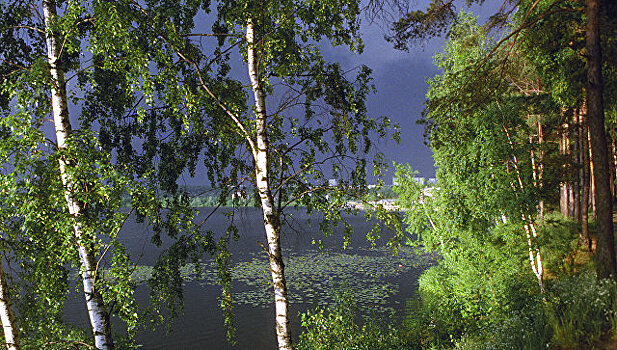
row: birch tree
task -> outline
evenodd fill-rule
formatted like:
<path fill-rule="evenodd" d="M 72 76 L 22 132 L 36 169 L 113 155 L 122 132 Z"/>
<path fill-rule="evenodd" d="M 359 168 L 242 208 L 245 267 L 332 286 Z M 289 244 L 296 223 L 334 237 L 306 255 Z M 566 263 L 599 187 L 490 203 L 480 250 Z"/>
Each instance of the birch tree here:
<path fill-rule="evenodd" d="M 53 175 L 41 154 L 45 141 L 44 135 L 18 113 L 12 115 L 6 110 L 0 121 L 0 157 L 2 164 L 0 175 L 0 231 L 2 235 L 1 247 L 3 259 L 0 269 L 1 320 L 4 330 L 5 342 L 10 349 L 32 346 L 38 342 L 43 343 L 49 339 L 57 339 L 66 335 L 66 328 L 61 325 L 62 305 L 67 287 L 67 271 L 64 265 L 66 261 L 59 257 L 64 248 L 63 239 L 53 227 L 65 221 L 52 203 L 58 199 L 44 184 L 54 184 Z M 46 332 L 55 332 L 56 334 L 40 335 Z M 15 318 L 16 311 L 19 315 L 19 319 Z M 8 269 L 11 274 L 4 273 Z"/>
<path fill-rule="evenodd" d="M 4 262 L 0 261 L 0 321 L 3 327 L 5 344 L 9 350 L 17 350 L 21 348 L 20 343 L 20 337 L 17 326 L 13 309 L 13 302 L 11 296 L 10 290 L 4 270 L 3 263 Z M 11 207 L 5 197 L 9 197 L 7 182 L 11 183 L 10 179 L 5 178 L 1 173 L 2 183 L 3 185 L 0 194 L 4 199 L 0 205 L 0 217 L 2 221 L 0 224 L 0 229 L 3 239 L 9 239 L 9 229 L 5 223 L 11 220 L 12 213 L 6 211 L 11 211 Z M 0 147 L 0 157 L 4 160 L 10 156 L 11 152 L 11 147 L 6 147 L 6 140 Z"/>
<path fill-rule="evenodd" d="M 72 127 L 69 115 L 65 75 L 64 71 L 60 65 L 62 41 L 54 25 L 58 19 L 57 10 L 55 1 L 43 1 L 43 12 L 45 24 L 47 55 L 51 78 L 51 100 L 57 147 L 59 152 L 67 152 L 66 139 L 70 137 Z M 113 343 L 109 321 L 109 315 L 104 304 L 101 293 L 95 286 L 97 268 L 94 253 L 87 243 L 81 223 L 76 222 L 73 226 L 75 236 L 77 243 L 81 266 L 83 289 L 90 321 L 97 349 L 113 349 Z M 68 212 L 76 217 L 85 215 L 83 204 L 78 202 L 74 195 L 76 183 L 75 179 L 70 176 L 73 170 L 69 160 L 65 158 L 59 158 L 59 170 L 65 190 L 65 195 Z"/>
<path fill-rule="evenodd" d="M 58 290 L 66 290 L 66 279 L 62 277 L 65 270 L 61 262 L 52 262 L 47 267 L 57 270 L 44 277 L 52 279 L 46 283 L 40 279 L 41 269 L 31 268 L 27 262 L 36 260 L 39 255 L 52 255 L 61 249 L 60 240 L 51 235 L 37 234 L 25 229 L 40 219 L 46 218 L 45 213 L 49 213 L 47 190 L 39 191 L 37 185 L 50 179 L 49 172 L 42 171 L 45 161 L 39 157 L 41 146 L 45 141 L 43 135 L 31 123 L 31 118 L 22 114 L 19 108 L 14 108 L 11 102 L 15 96 L 11 79 L 18 70 L 25 70 L 30 61 L 26 58 L 28 49 L 23 40 L 12 29 L 16 24 L 28 17 L 23 10 L 22 4 L 7 4 L 1 3 L 0 9 L 4 14 L 0 20 L 0 41 L 6 44 L 0 52 L 0 74 L 2 81 L 0 88 L 0 161 L 2 165 L 0 172 L 0 209 L 3 261 L 0 265 L 0 318 L 4 332 L 4 342 L 8 349 L 21 349 L 21 339 L 30 336 L 33 328 L 41 330 L 62 332 L 57 323 Z M 36 106 L 40 100 L 27 92 L 23 96 L 31 105 Z M 32 307 L 35 303 L 31 302 L 34 294 L 37 298 L 47 299 L 49 303 L 42 301 L 43 308 Z M 17 322 L 14 310 L 18 310 L 22 318 L 29 318 L 30 322 Z M 5 260 L 12 272 L 10 276 L 5 275 Z M 43 243 L 42 247 L 35 247 L 34 242 Z M 32 282 L 30 290 L 23 286 Z M 32 23 L 21 23 L 27 27 Z M 35 204 L 47 203 L 41 207 Z M 47 316 L 44 323 L 39 321 Z M 18 265 L 17 273 L 13 268 Z M 33 342 L 26 342 L 29 346 Z"/>
<path fill-rule="evenodd" d="M 613 100 L 615 95 L 601 92 L 604 87 L 602 75 L 611 72 L 602 58 L 601 42 L 602 34 L 607 40 L 614 33 L 614 25 L 600 25 L 604 21 L 615 24 L 615 9 L 612 1 L 589 1 L 582 6 L 580 1 L 536 1 L 518 0 L 505 2 L 488 20 L 485 27 L 490 28 L 513 24 L 510 34 L 498 43 L 500 48 L 493 50 L 490 55 L 503 49 L 510 53 L 515 52 L 517 47 L 527 47 L 527 53 L 540 71 L 556 102 L 566 109 L 575 108 L 579 111 L 586 110 L 589 129 L 591 163 L 598 162 L 591 175 L 592 188 L 591 203 L 595 214 L 600 203 L 602 213 L 597 212 L 598 226 L 598 240 L 597 273 L 601 279 L 615 273 L 614 237 L 612 219 L 611 179 L 614 173 L 607 155 L 611 149 L 606 133 L 603 115 L 607 109 L 603 100 L 604 95 L 610 95 Z M 401 17 L 391 24 L 392 34 L 389 38 L 398 49 L 406 49 L 410 42 L 446 34 L 456 20 L 456 5 L 454 1 L 431 1 L 425 10 L 409 11 L 403 8 Z M 580 218 L 583 211 L 587 217 L 587 208 L 579 208 L 583 203 L 588 204 L 588 198 L 581 200 L 585 187 L 578 185 L 579 179 L 574 182 L 564 179 L 563 207 L 569 216 Z M 570 137 L 564 137 L 564 153 L 573 158 L 572 163 L 576 162 L 576 157 L 586 158 L 574 150 L 570 153 Z M 580 150 L 585 148 L 579 146 L 575 136 L 573 147 Z M 606 48 L 614 46 L 610 40 L 603 41 Z M 577 125 L 573 120 L 569 120 L 562 125 Z M 600 176 L 599 186 L 595 186 L 595 176 Z M 601 154 L 595 154 L 594 145 Z M 574 167 L 587 167 L 576 163 Z M 468 6 L 477 1 L 472 1 L 464 5 Z"/>
<path fill-rule="evenodd" d="M 378 172 L 383 159 L 372 150 L 373 137 L 386 137 L 389 133 L 389 120 L 368 118 L 364 102 L 367 95 L 372 91 L 368 67 L 346 73 L 338 64 L 327 63 L 319 51 L 318 42 L 347 46 L 354 50 L 362 50 L 359 35 L 359 4 L 352 1 L 333 1 L 317 3 L 302 1 L 266 1 L 262 2 L 219 3 L 212 33 L 187 32 L 184 26 L 175 28 L 172 20 L 159 15 L 163 3 L 143 4 L 133 2 L 138 23 L 151 23 L 151 30 L 167 43 L 166 50 L 173 50 L 176 56 L 168 60 L 190 67 L 197 90 L 193 91 L 209 113 L 191 121 L 198 129 L 215 118 L 213 140 L 223 140 L 234 148 L 228 170 L 213 172 L 234 175 L 226 176 L 232 189 L 244 181 L 250 183 L 263 215 L 266 241 L 263 245 L 269 260 L 275 306 L 275 328 L 279 349 L 291 349 L 291 333 L 289 328 L 288 297 L 280 237 L 281 229 L 286 218 L 284 209 L 291 205 L 305 205 L 309 213 L 320 210 L 326 214 L 321 228 L 328 232 L 339 223 L 346 197 L 361 196 L 366 180 L 366 168 L 372 164 Z M 218 83 L 212 79 L 213 66 L 220 63 L 207 57 L 228 57 L 232 49 L 244 59 L 243 71 L 232 70 L 234 75 L 248 76 L 249 90 L 244 92 L 250 99 L 230 99 L 227 92 L 221 93 Z M 328 186 L 328 176 L 339 178 L 338 186 Z M 155 32 L 154 22 L 168 30 Z M 227 71 L 236 65 L 222 65 Z M 214 114 L 210 106 L 215 106 L 219 114 Z M 213 40 L 209 46 L 200 41 Z M 345 225 L 347 233 L 351 233 L 350 225 Z"/>
<path fill-rule="evenodd" d="M 17 350 L 21 348 L 20 343 L 19 336 L 15 322 L 15 318 L 11 304 L 8 287 L 4 271 L 0 263 L 0 296 L 1 300 L 0 305 L 0 320 L 3 326 L 5 342 L 9 350 Z"/>
<path fill-rule="evenodd" d="M 431 268 L 421 276 L 419 286 L 424 310 L 443 322 L 435 334 L 461 334 L 466 327 L 472 328 L 485 317 L 492 317 L 507 304 L 509 288 L 533 288 L 533 293 L 541 298 L 545 296 L 546 261 L 539 221 L 539 203 L 547 195 L 541 183 L 548 184 L 552 173 L 545 169 L 542 181 L 538 181 L 537 153 L 554 154 L 556 150 L 539 141 L 537 134 L 538 114 L 546 121 L 541 106 L 548 100 L 545 95 L 532 93 L 529 97 L 517 87 L 521 77 L 532 80 L 538 75 L 533 69 L 525 68 L 524 57 L 510 57 L 506 63 L 500 53 L 483 60 L 496 44 L 468 13 L 460 13 L 452 27 L 444 50 L 434 56 L 434 62 L 443 72 L 430 80 L 426 113 L 422 119 L 437 168 L 437 182 L 429 197 L 421 198 L 410 168 L 399 166 L 397 170 L 399 201 L 406 210 L 405 221 L 412 236 L 408 243 L 422 246 L 428 251 L 437 251 L 442 256 L 439 265 Z M 543 138 L 551 139 L 555 136 L 546 133 Z"/>
<path fill-rule="evenodd" d="M 275 306 L 275 327 L 279 349 L 291 349 L 291 332 L 289 328 L 288 297 L 280 239 L 284 205 L 280 201 L 285 197 L 299 199 L 307 192 L 321 196 L 328 194 L 318 182 L 312 183 L 306 175 L 314 172 L 317 165 L 324 162 L 331 162 L 335 176 L 344 165 L 345 159 L 357 152 L 367 153 L 370 148 L 369 131 L 377 127 L 376 122 L 367 118 L 363 100 L 367 91 L 367 70 L 361 71 L 355 86 L 349 84 L 336 66 L 311 65 L 302 55 L 311 56 L 318 62 L 322 60 L 318 51 L 304 48 L 297 38 L 305 42 L 307 37 L 317 40 L 326 39 L 335 44 L 347 44 L 353 49 L 358 48 L 358 4 L 351 2 L 332 2 L 319 9 L 311 3 L 272 3 L 262 4 L 246 3 L 252 10 L 234 21 L 240 28 L 244 27 L 246 47 L 246 61 L 254 102 L 254 125 L 249 133 L 256 136 L 246 138 L 253 159 L 255 184 L 263 214 Z M 320 97 L 330 107 L 331 121 L 319 117 L 319 126 L 314 130 L 299 128 L 298 140 L 288 139 L 279 134 L 285 129 L 273 129 L 273 122 L 289 113 L 280 109 L 269 113 L 266 106 L 267 88 L 271 89 L 276 80 L 269 77 L 278 77 L 293 88 L 293 83 L 300 85 L 297 89 L 301 94 L 306 94 L 306 122 L 310 121 L 312 114 L 310 103 Z M 341 186 L 342 190 L 356 189 L 363 183 L 365 160 L 348 158 L 356 164 L 349 181 Z M 328 123 L 334 132 L 332 141 L 337 146 L 332 149 L 323 141 L 315 140 L 316 134 L 323 134 Z M 320 78 L 326 78 L 323 91 L 308 80 L 301 81 L 302 75 L 308 75 L 321 84 Z M 353 132 L 358 132 L 365 137 L 359 141 L 364 144 L 363 150 L 358 150 Z M 305 143 L 311 155 L 307 158 L 294 148 Z M 338 206 L 342 205 L 341 194 L 331 190 L 329 194 Z M 290 155 L 282 156 L 282 152 L 295 154 L 300 160 L 297 170 L 291 163 L 296 162 Z M 286 182 L 293 183 L 303 191 L 293 190 Z M 315 145 L 324 155 L 317 159 Z M 347 145 L 338 132 L 348 137 Z M 279 166 L 275 167 L 269 162 L 276 162 L 278 157 Z M 293 120 L 289 125 L 295 135 Z M 278 205 L 273 198 L 278 196 Z M 324 175 L 318 173 L 317 180 Z M 300 52 L 293 53 L 293 47 Z M 331 94 L 326 89 L 334 89 Z"/>
<path fill-rule="evenodd" d="M 280 241 L 280 232 L 281 228 L 280 213 L 276 213 L 270 184 L 271 179 L 268 161 L 269 146 L 267 132 L 267 117 L 263 87 L 260 81 L 259 68 L 254 26 L 253 19 L 248 17 L 246 27 L 247 63 L 250 80 L 255 102 L 255 143 L 252 138 L 247 139 L 254 160 L 255 174 L 255 183 L 259 196 L 264 219 L 264 225 L 266 233 L 267 249 L 275 301 L 275 327 L 279 349 L 291 349 L 291 332 L 289 328 L 289 319 L 288 308 L 289 300 Z"/>
<path fill-rule="evenodd" d="M 133 199 L 133 210 L 140 206 L 156 226 L 154 241 L 160 241 L 161 226 L 179 240 L 173 253 L 166 256 L 176 272 L 180 260 L 198 257 L 186 247 L 214 250 L 211 234 L 196 235 L 187 211 L 172 211 L 164 223 L 150 206 L 152 191 L 142 190 L 139 181 L 144 175 L 173 193 L 177 188 L 176 179 L 185 169 L 194 175 L 197 157 L 203 150 L 210 181 L 230 191 L 248 180 L 263 211 L 267 253 L 270 263 L 277 308 L 276 329 L 280 348 L 291 348 L 280 234 L 286 206 L 303 205 L 309 212 L 322 211 L 325 215 L 321 227 L 327 234 L 340 222 L 346 198 L 363 195 L 367 169 L 372 164 L 377 174 L 384 161 L 373 150 L 373 138 L 389 135 L 389 120 L 368 118 L 364 99 L 372 91 L 369 68 L 363 67 L 346 73 L 339 65 L 325 62 L 317 45 L 320 40 L 361 50 L 357 2 L 335 1 L 324 4 L 309 2 L 220 3 L 212 33 L 193 33 L 197 16 L 209 11 L 209 4 L 198 1 L 184 4 L 166 1 L 142 4 L 136 1 L 117 2 L 63 3 L 60 11 L 54 1 L 45 1 L 38 21 L 10 29 L 31 32 L 29 62 L 12 77 L 41 77 L 46 84 L 34 85 L 35 79 L 26 81 L 10 80 L 13 96 L 22 96 L 30 88 L 44 99 L 49 93 L 58 148 L 51 158 L 56 160 L 68 226 L 74 239 L 82 266 L 82 277 L 97 347 L 110 347 L 108 302 L 120 303 L 124 295 L 131 297 L 131 285 L 127 273 L 113 283 L 97 277 L 97 267 L 90 258 L 114 248 L 113 263 L 131 266 L 114 237 L 125 215 L 115 212 L 118 195 L 127 190 Z M 251 109 L 241 83 L 227 77 L 231 67 L 227 60 L 232 50 L 245 59 L 242 75 L 248 74 L 255 107 Z M 79 119 L 70 116 L 69 90 L 80 103 L 79 88 L 87 95 Z M 48 114 L 45 103 L 37 110 L 21 100 L 20 109 L 40 115 Z M 140 154 L 131 149 L 133 139 L 146 140 Z M 89 52 L 83 57 L 82 33 L 88 33 Z M 134 321 L 130 304 L 117 312 Z M 70 71 L 79 78 L 76 85 L 69 84 L 65 75 Z M 104 196 L 114 198 L 114 205 L 98 206 Z M 161 278 L 177 288 L 178 275 Z M 202 38 L 218 40 L 214 45 L 199 45 Z M 338 186 L 328 186 L 327 177 L 339 178 Z M 274 102 L 284 95 L 278 106 L 267 109 L 268 100 Z M 230 305 L 229 293 L 223 292 L 223 305 Z M 161 134 L 169 125 L 170 133 L 160 139 Z M 116 165 L 106 152 L 115 152 Z M 170 157 L 172 151 L 180 151 L 181 157 Z M 149 164 L 159 157 L 163 158 L 158 165 Z M 352 228 L 346 224 L 347 241 Z M 177 202 L 186 202 L 180 195 Z"/>
<path fill-rule="evenodd" d="M 22 329 L 31 330 L 45 344 L 56 341 L 64 335 L 61 327 L 53 328 L 52 324 L 61 323 L 62 301 L 65 297 L 67 275 L 64 264 L 78 262 L 95 347 L 99 349 L 113 348 L 110 321 L 111 315 L 116 315 L 125 322 L 130 343 L 135 333 L 138 315 L 133 293 L 136 286 L 130 277 L 133 265 L 117 238 L 118 232 L 132 212 L 142 218 L 151 218 L 150 223 L 158 228 L 163 225 L 155 192 L 146 174 L 136 174 L 123 163 L 115 162 L 97 139 L 96 128 L 84 116 L 74 112 L 87 106 L 78 106 L 87 86 L 97 79 L 93 72 L 96 65 L 114 65 L 115 59 L 123 53 L 117 47 L 131 47 L 132 42 L 119 35 L 109 35 L 110 27 L 119 34 L 123 23 L 114 11 L 115 2 L 67 2 L 43 1 L 39 7 L 27 2 L 16 1 L 2 5 L 4 14 L 1 31 L 6 48 L 2 52 L 2 107 L 7 108 L 2 126 L 8 141 L 20 147 L 3 161 L 8 165 L 10 178 L 18 180 L 13 187 L 3 182 L 3 191 L 13 188 L 16 192 L 29 194 L 32 198 L 21 202 L 12 198 L 10 203 L 15 210 L 13 218 L 22 223 L 16 229 L 17 237 L 22 237 L 17 256 L 24 271 L 33 271 L 32 276 L 24 276 L 21 288 L 34 298 L 22 301 L 24 305 L 38 308 L 38 312 L 23 310 L 19 313 L 30 322 L 49 316 L 48 325 L 42 327 L 24 322 Z M 129 75 L 148 71 L 139 60 L 133 64 L 115 68 Z M 114 96 L 104 101 L 101 96 L 91 96 L 93 101 L 111 108 L 119 108 Z M 45 125 L 50 115 L 56 140 L 52 143 L 46 140 Z M 184 223 L 174 211 L 174 222 L 165 222 L 171 231 Z M 120 210 L 125 196 L 131 199 L 131 212 Z M 81 39 L 87 32 L 89 47 Z M 133 83 L 142 77 L 133 75 Z M 18 160 L 30 165 L 20 166 Z M 141 51 L 133 50 L 136 58 Z M 105 278 L 100 272 L 106 269 Z"/>

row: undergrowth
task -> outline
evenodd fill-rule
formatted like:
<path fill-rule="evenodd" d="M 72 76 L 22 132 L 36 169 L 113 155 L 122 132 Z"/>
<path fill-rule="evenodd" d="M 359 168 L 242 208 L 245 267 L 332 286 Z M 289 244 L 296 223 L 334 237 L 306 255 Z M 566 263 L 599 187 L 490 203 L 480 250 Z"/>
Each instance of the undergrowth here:
<path fill-rule="evenodd" d="M 346 291 L 339 295 L 335 304 L 328 308 L 320 307 L 311 311 L 301 314 L 301 322 L 303 329 L 298 343 L 295 347 L 296 350 L 393 350 L 408 348 L 398 329 L 383 321 L 372 318 L 359 321 L 358 309 L 353 301 L 353 292 Z"/>

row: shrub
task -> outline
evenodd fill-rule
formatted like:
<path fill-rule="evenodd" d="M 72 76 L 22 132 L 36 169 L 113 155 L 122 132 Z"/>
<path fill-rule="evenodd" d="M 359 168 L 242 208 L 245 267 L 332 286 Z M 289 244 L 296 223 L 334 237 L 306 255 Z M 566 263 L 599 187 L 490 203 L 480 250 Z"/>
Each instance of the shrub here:
<path fill-rule="evenodd" d="M 579 252 L 580 244 L 579 234 L 581 229 L 581 225 L 570 218 L 565 217 L 559 212 L 547 213 L 539 226 L 540 245 L 542 248 L 543 260 L 545 269 L 553 276 L 564 276 L 574 273 L 575 269 L 576 256 Z"/>
<path fill-rule="evenodd" d="M 374 319 L 369 320 L 362 326 L 357 321 L 357 309 L 353 302 L 351 293 L 345 293 L 332 308 L 320 308 L 301 314 L 301 323 L 304 330 L 296 347 L 297 350 L 373 350 L 387 350 L 406 349 L 405 343 L 398 330 L 389 324 L 381 323 Z"/>
<path fill-rule="evenodd" d="M 578 275 L 565 277 L 548 281 L 547 288 L 546 301 L 539 299 L 529 299 L 526 306 L 507 313 L 503 319 L 490 325 L 479 333 L 468 335 L 477 342 L 466 341 L 462 343 L 475 345 L 464 347 L 471 349 L 529 349 L 552 348 L 588 348 L 610 329 L 615 329 L 617 310 L 617 282 L 610 280 L 597 281 L 596 274 L 590 271 L 586 271 Z"/>
<path fill-rule="evenodd" d="M 615 316 L 617 312 L 617 283 L 613 280 L 604 280 L 598 281 L 595 273 L 587 271 L 576 276 L 566 277 L 556 280 L 552 286 L 550 298 L 548 305 L 548 317 L 553 333 L 553 341 L 557 346 L 570 347 L 585 344 L 589 344 L 593 341 L 598 339 L 608 330 L 615 327 Z"/>
<path fill-rule="evenodd" d="M 483 331 L 482 339 L 474 349 L 499 350 L 538 349 L 549 347 L 551 330 L 547 325 L 545 312 L 541 302 L 536 303 L 530 303 L 527 307 L 513 311 L 500 322 L 492 324 Z"/>

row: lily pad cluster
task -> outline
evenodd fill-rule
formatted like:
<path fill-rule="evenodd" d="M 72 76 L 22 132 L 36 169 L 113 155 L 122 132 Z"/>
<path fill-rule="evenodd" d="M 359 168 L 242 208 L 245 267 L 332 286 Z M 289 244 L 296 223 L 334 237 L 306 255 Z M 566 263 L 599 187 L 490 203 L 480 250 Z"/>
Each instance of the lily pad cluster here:
<path fill-rule="evenodd" d="M 413 248 L 402 248 L 396 257 L 384 248 L 368 249 L 364 248 L 348 249 L 343 251 L 327 250 L 306 250 L 302 252 L 285 251 L 285 268 L 290 304 L 308 304 L 314 306 L 326 306 L 334 303 L 338 292 L 342 289 L 350 289 L 353 293 L 358 307 L 365 311 L 393 311 L 391 305 L 398 304 L 398 300 L 391 300 L 399 291 L 399 283 L 408 283 L 410 274 L 416 276 L 433 263 L 433 258 Z M 232 277 L 234 281 L 234 302 L 238 305 L 248 305 L 265 308 L 269 307 L 273 303 L 267 257 L 262 253 L 250 253 L 243 260 L 235 263 L 231 269 Z M 217 285 L 216 264 L 212 261 L 201 261 L 197 264 L 188 264 L 180 271 L 185 283 L 196 282 L 205 288 Z M 144 283 L 152 276 L 153 266 L 138 266 L 131 277 L 138 283 Z"/>

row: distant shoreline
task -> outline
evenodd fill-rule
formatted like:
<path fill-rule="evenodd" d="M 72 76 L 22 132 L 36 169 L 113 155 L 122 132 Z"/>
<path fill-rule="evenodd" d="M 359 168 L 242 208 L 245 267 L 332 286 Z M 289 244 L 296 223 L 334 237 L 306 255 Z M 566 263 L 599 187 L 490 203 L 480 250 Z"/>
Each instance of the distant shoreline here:
<path fill-rule="evenodd" d="M 395 204 L 396 200 L 394 199 L 383 199 L 376 201 L 369 201 L 365 203 L 362 202 L 350 201 L 347 202 L 347 206 L 360 210 L 366 210 L 365 205 L 366 204 L 374 207 L 379 205 L 383 206 L 384 209 L 388 211 L 402 211 L 402 208 L 398 205 Z"/>

